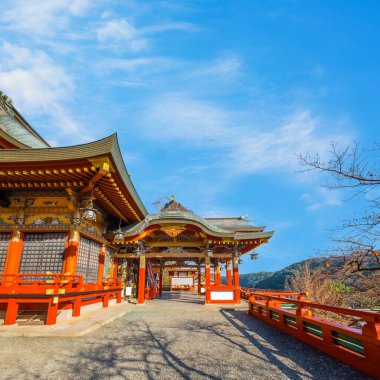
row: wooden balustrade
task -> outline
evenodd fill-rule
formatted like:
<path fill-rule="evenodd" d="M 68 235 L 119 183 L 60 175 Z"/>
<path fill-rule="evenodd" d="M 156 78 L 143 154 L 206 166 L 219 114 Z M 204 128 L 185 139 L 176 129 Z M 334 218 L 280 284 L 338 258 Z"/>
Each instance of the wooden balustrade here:
<path fill-rule="evenodd" d="M 298 292 L 282 291 L 266 289 L 250 288 L 241 288 L 241 298 L 244 299 L 248 300 L 249 296 L 253 293 L 262 293 L 268 295 L 277 295 L 287 297 L 295 297 L 293 296 L 300 297 L 305 297 L 307 296 L 307 292 Z"/>
<path fill-rule="evenodd" d="M 27 310 L 45 310 L 47 314 L 46 319 L 46 324 L 50 325 L 56 323 L 58 311 L 71 309 L 73 318 L 79 316 L 82 307 L 101 302 L 103 303 L 103 307 L 107 307 L 109 300 L 116 299 L 117 303 L 121 303 L 122 279 L 116 278 L 105 278 L 102 284 L 90 284 L 84 283 L 83 275 L 57 274 L 50 273 L 44 274 L 26 273 L 24 274 L 0 274 L 0 308 L 5 310 L 5 317 L 4 324 L 8 325 L 16 323 L 18 313 L 20 309 Z"/>
<path fill-rule="evenodd" d="M 247 313 L 283 331 L 341 361 L 375 378 L 380 378 L 380 313 L 326 305 L 305 300 L 306 293 L 267 291 L 249 291 L 245 288 L 245 293 L 249 293 L 248 299 L 249 309 Z M 312 316 L 313 310 L 319 310 L 356 317 L 364 323 L 361 329 L 349 327 Z"/>

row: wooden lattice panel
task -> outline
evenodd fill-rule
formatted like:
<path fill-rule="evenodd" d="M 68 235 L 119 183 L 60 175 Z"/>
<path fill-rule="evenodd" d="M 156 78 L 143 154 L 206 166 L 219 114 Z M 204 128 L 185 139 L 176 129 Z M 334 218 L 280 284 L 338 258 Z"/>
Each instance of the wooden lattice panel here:
<path fill-rule="evenodd" d="M 85 276 L 85 283 L 96 283 L 97 281 L 98 275 L 99 257 L 101 246 L 99 243 L 84 237 L 80 237 L 77 265 L 76 273 L 80 274 Z"/>
<path fill-rule="evenodd" d="M 0 233 L 0 273 L 3 273 L 8 249 L 10 237 L 10 233 Z"/>
<path fill-rule="evenodd" d="M 25 233 L 20 267 L 19 272 L 22 273 L 47 273 L 45 272 L 61 273 L 62 271 L 64 257 L 66 245 L 67 233 Z"/>

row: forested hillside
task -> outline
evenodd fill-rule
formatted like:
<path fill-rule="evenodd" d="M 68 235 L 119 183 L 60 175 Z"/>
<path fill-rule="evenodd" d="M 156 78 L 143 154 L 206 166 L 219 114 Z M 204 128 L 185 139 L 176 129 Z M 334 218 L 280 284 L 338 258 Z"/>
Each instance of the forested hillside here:
<path fill-rule="evenodd" d="M 258 283 L 273 275 L 275 273 L 273 272 L 258 272 L 256 273 L 240 274 L 239 279 L 240 277 L 240 286 L 243 287 L 250 287 L 248 288 L 257 287 Z"/>
<path fill-rule="evenodd" d="M 262 272 L 246 274 L 240 275 L 240 282 L 242 287 L 252 287 L 264 289 L 284 290 L 285 285 L 288 277 L 290 277 L 293 271 L 308 262 L 312 270 L 322 266 L 325 267 L 328 259 L 326 258 L 312 258 L 295 263 L 276 272 Z"/>

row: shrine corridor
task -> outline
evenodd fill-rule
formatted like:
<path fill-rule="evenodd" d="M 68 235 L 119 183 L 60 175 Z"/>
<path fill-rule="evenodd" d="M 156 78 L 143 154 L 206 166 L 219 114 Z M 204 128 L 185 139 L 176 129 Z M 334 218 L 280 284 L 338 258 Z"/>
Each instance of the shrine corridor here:
<path fill-rule="evenodd" d="M 82 338 L 0 338 L 0 379 L 75 379 L 109 379 L 258 379 L 367 379 L 364 375 L 252 317 L 247 316 L 245 312 L 247 308 L 245 304 L 240 307 L 223 308 L 212 305 L 204 307 L 202 297 L 187 293 L 164 293 L 163 298 L 151 301 L 143 305 L 133 307 L 131 311 L 113 322 Z"/>

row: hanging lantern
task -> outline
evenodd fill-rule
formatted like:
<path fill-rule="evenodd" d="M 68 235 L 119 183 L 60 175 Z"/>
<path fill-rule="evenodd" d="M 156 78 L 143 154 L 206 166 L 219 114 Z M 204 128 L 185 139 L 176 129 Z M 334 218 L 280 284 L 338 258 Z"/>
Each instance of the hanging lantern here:
<path fill-rule="evenodd" d="M 114 237 L 113 242 L 117 244 L 120 244 L 124 242 L 124 235 L 122 231 L 120 230 L 122 229 L 118 229 L 115 233 Z"/>
<path fill-rule="evenodd" d="M 96 209 L 93 207 L 92 200 L 89 205 L 85 208 L 82 214 L 82 217 L 87 220 L 92 221 L 96 221 Z"/>
<path fill-rule="evenodd" d="M 92 187 L 91 197 L 90 201 L 87 206 L 83 209 L 82 218 L 87 220 L 90 221 L 96 221 L 96 215 L 98 211 L 95 208 L 93 204 L 93 189 Z"/>
<path fill-rule="evenodd" d="M 239 265 L 243 264 L 243 260 L 242 259 L 238 259 L 238 263 Z"/>
<path fill-rule="evenodd" d="M 117 244 L 120 244 L 124 242 L 124 234 L 121 229 L 121 218 L 119 221 L 119 227 L 117 231 L 115 231 L 113 242 Z"/>
<path fill-rule="evenodd" d="M 258 254 L 256 253 L 252 253 L 251 255 L 250 253 L 251 260 L 257 260 L 258 258 Z"/>
<path fill-rule="evenodd" d="M 213 257 L 213 251 L 211 249 L 207 249 L 206 252 L 206 256 L 209 257 Z"/>

